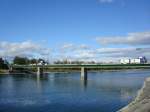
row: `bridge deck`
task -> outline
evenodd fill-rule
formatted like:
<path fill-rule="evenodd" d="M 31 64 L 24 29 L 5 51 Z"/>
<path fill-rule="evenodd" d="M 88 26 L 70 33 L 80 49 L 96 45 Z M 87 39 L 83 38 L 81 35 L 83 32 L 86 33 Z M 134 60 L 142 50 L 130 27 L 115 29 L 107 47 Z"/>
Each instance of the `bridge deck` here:
<path fill-rule="evenodd" d="M 150 68 L 150 64 L 108 64 L 110 65 L 106 64 L 108 65 L 104 64 L 106 65 L 102 64 L 97 65 L 99 64 L 84 64 L 80 65 L 74 64 L 54 64 L 52 65 L 34 65 L 36 66 L 30 65 L 14 65 L 11 67 L 16 68 L 35 68 L 39 67 L 48 68 L 79 68 L 83 67 L 88 68 Z"/>

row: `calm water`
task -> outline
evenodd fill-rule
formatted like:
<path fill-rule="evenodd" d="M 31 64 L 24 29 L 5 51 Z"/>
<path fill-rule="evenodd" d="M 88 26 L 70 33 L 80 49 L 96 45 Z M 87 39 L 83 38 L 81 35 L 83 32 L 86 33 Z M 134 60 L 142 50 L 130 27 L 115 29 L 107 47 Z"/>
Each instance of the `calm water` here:
<path fill-rule="evenodd" d="M 39 77 L 31 75 L 0 75 L 0 112 L 115 112 L 122 107 L 129 103 L 135 96 L 138 89 L 142 86 L 143 82 L 146 77 L 150 76 L 150 70 L 126 70 L 122 71 L 106 71 L 102 72 L 88 73 L 88 81 L 80 81 L 80 73 L 52 73 Z"/>

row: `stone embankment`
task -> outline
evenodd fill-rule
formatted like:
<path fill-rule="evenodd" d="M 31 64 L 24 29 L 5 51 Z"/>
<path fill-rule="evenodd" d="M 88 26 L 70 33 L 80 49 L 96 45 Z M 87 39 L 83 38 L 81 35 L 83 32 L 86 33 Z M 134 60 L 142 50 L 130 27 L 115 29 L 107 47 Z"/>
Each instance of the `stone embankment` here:
<path fill-rule="evenodd" d="M 122 109 L 117 112 L 150 112 L 150 77 L 146 79 L 142 88 L 140 89 L 142 90 L 139 90 L 138 94 L 134 101 L 133 101 L 128 105 Z"/>

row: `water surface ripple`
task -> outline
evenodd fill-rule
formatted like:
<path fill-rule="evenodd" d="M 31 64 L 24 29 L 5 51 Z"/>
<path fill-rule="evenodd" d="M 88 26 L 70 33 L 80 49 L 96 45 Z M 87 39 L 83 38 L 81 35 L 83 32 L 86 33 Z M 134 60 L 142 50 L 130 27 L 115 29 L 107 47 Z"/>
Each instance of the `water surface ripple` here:
<path fill-rule="evenodd" d="M 31 74 L 23 75 L 19 74 L 13 75 L 0 75 L 0 112 L 115 112 L 119 109 L 128 104 L 135 96 L 137 92 L 142 86 L 143 82 L 145 78 L 150 76 L 150 70 L 122 70 L 120 71 L 112 71 L 90 72 L 88 74 L 88 80 L 80 80 L 80 73 L 50 73 L 39 77 L 35 75 L 29 75 Z"/>

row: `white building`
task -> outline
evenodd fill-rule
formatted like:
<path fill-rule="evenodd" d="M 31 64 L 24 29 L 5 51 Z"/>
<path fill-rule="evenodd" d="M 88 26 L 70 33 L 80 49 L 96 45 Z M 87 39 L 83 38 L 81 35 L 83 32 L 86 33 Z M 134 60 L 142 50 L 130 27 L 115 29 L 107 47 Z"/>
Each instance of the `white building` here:
<path fill-rule="evenodd" d="M 133 64 L 140 64 L 141 62 L 141 60 L 139 59 L 129 59 L 131 60 L 130 63 Z"/>
<path fill-rule="evenodd" d="M 130 59 L 121 59 L 120 62 L 122 64 L 130 64 Z"/>
<path fill-rule="evenodd" d="M 121 59 L 120 62 L 122 64 L 142 64 L 147 63 L 147 61 L 146 57 L 138 57 L 140 58 L 130 59 Z"/>

